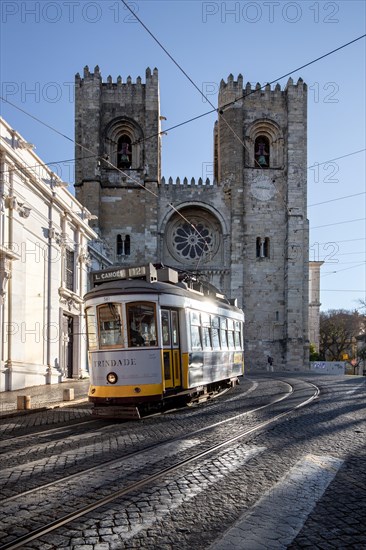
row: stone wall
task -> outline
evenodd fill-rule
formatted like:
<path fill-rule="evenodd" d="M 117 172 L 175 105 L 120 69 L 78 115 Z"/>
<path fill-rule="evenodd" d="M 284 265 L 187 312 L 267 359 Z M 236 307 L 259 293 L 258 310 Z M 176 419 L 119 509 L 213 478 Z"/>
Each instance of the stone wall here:
<path fill-rule="evenodd" d="M 97 67 L 92 74 L 86 68 L 83 79 L 76 77 L 76 139 L 97 155 L 90 160 L 86 151 L 76 146 L 76 158 L 81 154 L 85 158 L 77 162 L 76 195 L 98 218 L 97 225 L 101 235 L 109 244 L 114 264 L 134 265 L 149 262 L 160 262 L 177 268 L 200 272 L 230 297 L 235 298 L 246 313 L 246 361 L 252 371 L 266 366 L 267 355 L 272 355 L 277 370 L 301 370 L 308 362 L 308 223 L 306 217 L 306 143 L 307 137 L 306 112 L 306 86 L 301 79 L 295 84 L 290 78 L 284 91 L 278 84 L 272 89 L 268 86 L 244 87 L 241 74 L 235 81 L 232 74 L 220 84 L 218 120 L 215 125 L 214 143 L 215 182 L 187 177 L 160 179 L 160 122 L 158 72 L 147 70 L 145 85 L 139 77 L 133 84 L 129 76 L 124 84 L 119 76 L 115 84 L 110 76 L 104 84 Z M 116 170 L 117 139 L 123 129 L 133 137 L 133 162 L 130 170 Z M 258 166 L 255 149 L 258 136 L 265 136 L 270 149 L 269 166 Z M 131 250 L 128 256 L 115 256 L 117 236 L 131 236 Z"/>

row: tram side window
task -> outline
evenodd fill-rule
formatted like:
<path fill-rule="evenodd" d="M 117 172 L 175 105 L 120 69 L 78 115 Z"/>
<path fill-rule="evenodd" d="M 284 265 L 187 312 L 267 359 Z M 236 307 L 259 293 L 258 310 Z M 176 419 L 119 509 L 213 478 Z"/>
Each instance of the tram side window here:
<path fill-rule="evenodd" d="M 127 304 L 128 343 L 130 347 L 147 346 L 153 346 L 157 345 L 156 328 L 156 317 L 155 304 L 143 302 L 136 303 Z"/>
<path fill-rule="evenodd" d="M 178 346 L 179 344 L 179 331 L 178 318 L 178 314 L 175 310 L 171 312 L 172 324 L 172 338 L 173 342 L 172 342 L 174 346 Z"/>
<path fill-rule="evenodd" d="M 162 330 L 163 346 L 165 346 L 163 347 L 170 346 L 170 335 L 169 316 L 169 312 L 162 309 L 161 314 L 162 326 Z"/>
<path fill-rule="evenodd" d="M 220 318 L 218 317 L 212 317 L 211 333 L 212 337 L 212 345 L 213 349 L 218 350 L 220 349 Z"/>
<path fill-rule="evenodd" d="M 227 320 L 228 324 L 228 344 L 231 349 L 235 347 L 234 338 L 234 325 L 233 320 L 229 319 Z"/>
<path fill-rule="evenodd" d="M 211 330 L 210 315 L 205 313 L 201 313 L 202 335 L 202 337 L 203 349 L 207 350 L 212 348 L 211 341 Z"/>
<path fill-rule="evenodd" d="M 101 305 L 97 307 L 98 316 L 98 320 L 100 340 L 100 347 L 104 348 L 111 347 L 122 347 L 123 344 L 122 339 L 122 320 L 120 304 L 110 303 Z"/>
<path fill-rule="evenodd" d="M 220 331 L 221 345 L 221 349 L 228 349 L 227 329 L 227 319 L 225 318 L 220 318 Z"/>
<path fill-rule="evenodd" d="M 201 336 L 200 325 L 200 314 L 196 312 L 191 312 L 190 315 L 190 321 L 191 343 L 191 348 L 193 351 L 202 350 Z"/>
<path fill-rule="evenodd" d="M 235 321 L 234 325 L 235 327 L 235 346 L 237 349 L 241 349 L 242 348 L 241 335 L 241 324 L 239 321 Z"/>
<path fill-rule="evenodd" d="M 97 329 L 95 312 L 94 308 L 90 307 L 85 310 L 86 318 L 87 337 L 88 343 L 88 350 L 92 350 L 97 348 Z"/>

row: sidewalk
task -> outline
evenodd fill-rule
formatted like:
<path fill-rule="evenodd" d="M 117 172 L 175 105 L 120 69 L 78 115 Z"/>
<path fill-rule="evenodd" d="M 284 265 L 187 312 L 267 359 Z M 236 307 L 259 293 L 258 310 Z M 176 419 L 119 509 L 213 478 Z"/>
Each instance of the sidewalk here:
<path fill-rule="evenodd" d="M 88 401 L 87 395 L 89 384 L 89 379 L 77 380 L 70 379 L 57 384 L 45 385 L 28 387 L 23 389 L 12 391 L 0 392 L 0 419 L 7 416 L 15 414 L 27 414 L 33 411 L 81 403 Z M 26 410 L 18 410 L 18 396 L 30 396 L 30 409 Z M 74 390 L 70 392 L 64 392 L 64 390 Z M 74 400 L 70 398 L 74 393 Z"/>

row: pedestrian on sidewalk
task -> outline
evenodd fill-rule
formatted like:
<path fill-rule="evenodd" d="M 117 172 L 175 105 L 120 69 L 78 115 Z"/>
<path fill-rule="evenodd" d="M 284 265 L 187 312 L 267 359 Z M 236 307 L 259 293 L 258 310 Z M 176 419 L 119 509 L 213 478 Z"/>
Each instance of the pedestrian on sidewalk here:
<path fill-rule="evenodd" d="M 267 358 L 268 368 L 267 366 L 267 371 L 272 372 L 273 372 L 273 359 L 272 357 L 268 355 Z"/>

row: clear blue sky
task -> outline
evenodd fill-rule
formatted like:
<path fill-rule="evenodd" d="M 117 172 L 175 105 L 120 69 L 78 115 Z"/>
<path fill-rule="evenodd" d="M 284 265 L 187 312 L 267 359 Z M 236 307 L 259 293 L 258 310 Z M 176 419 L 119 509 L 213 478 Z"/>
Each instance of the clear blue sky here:
<path fill-rule="evenodd" d="M 301 76 L 308 85 L 308 217 L 310 221 L 310 260 L 323 260 L 321 287 L 322 310 L 359 307 L 358 299 L 366 300 L 366 216 L 365 151 L 355 153 L 365 148 L 365 38 L 299 71 L 295 69 L 365 33 L 365 1 L 228 1 L 163 1 L 145 0 L 129 2 L 131 7 L 203 92 L 209 92 L 211 101 L 216 105 L 219 82 L 230 74 L 243 74 L 245 81 L 265 83 L 292 71 L 294 80 Z M 88 65 L 92 71 L 98 63 L 104 80 L 110 75 L 145 79 L 146 66 L 159 68 L 161 112 L 168 120 L 163 125 L 168 128 L 212 109 L 141 25 L 135 21 L 120 1 L 54 0 L 23 1 L 3 0 L 1 4 L 1 95 L 70 138 L 65 139 L 13 107 L 1 102 L 1 115 L 29 141 L 36 145 L 36 152 L 46 163 L 74 158 L 74 108 L 73 91 L 74 75 Z M 163 157 L 162 174 L 168 177 L 199 177 L 204 175 L 204 166 L 212 160 L 212 133 L 215 117 L 214 113 L 170 132 L 163 139 Z M 61 162 L 53 167 L 65 180 L 74 183 L 73 162 Z M 286 84 L 287 77 L 279 81 L 282 87 Z"/>

